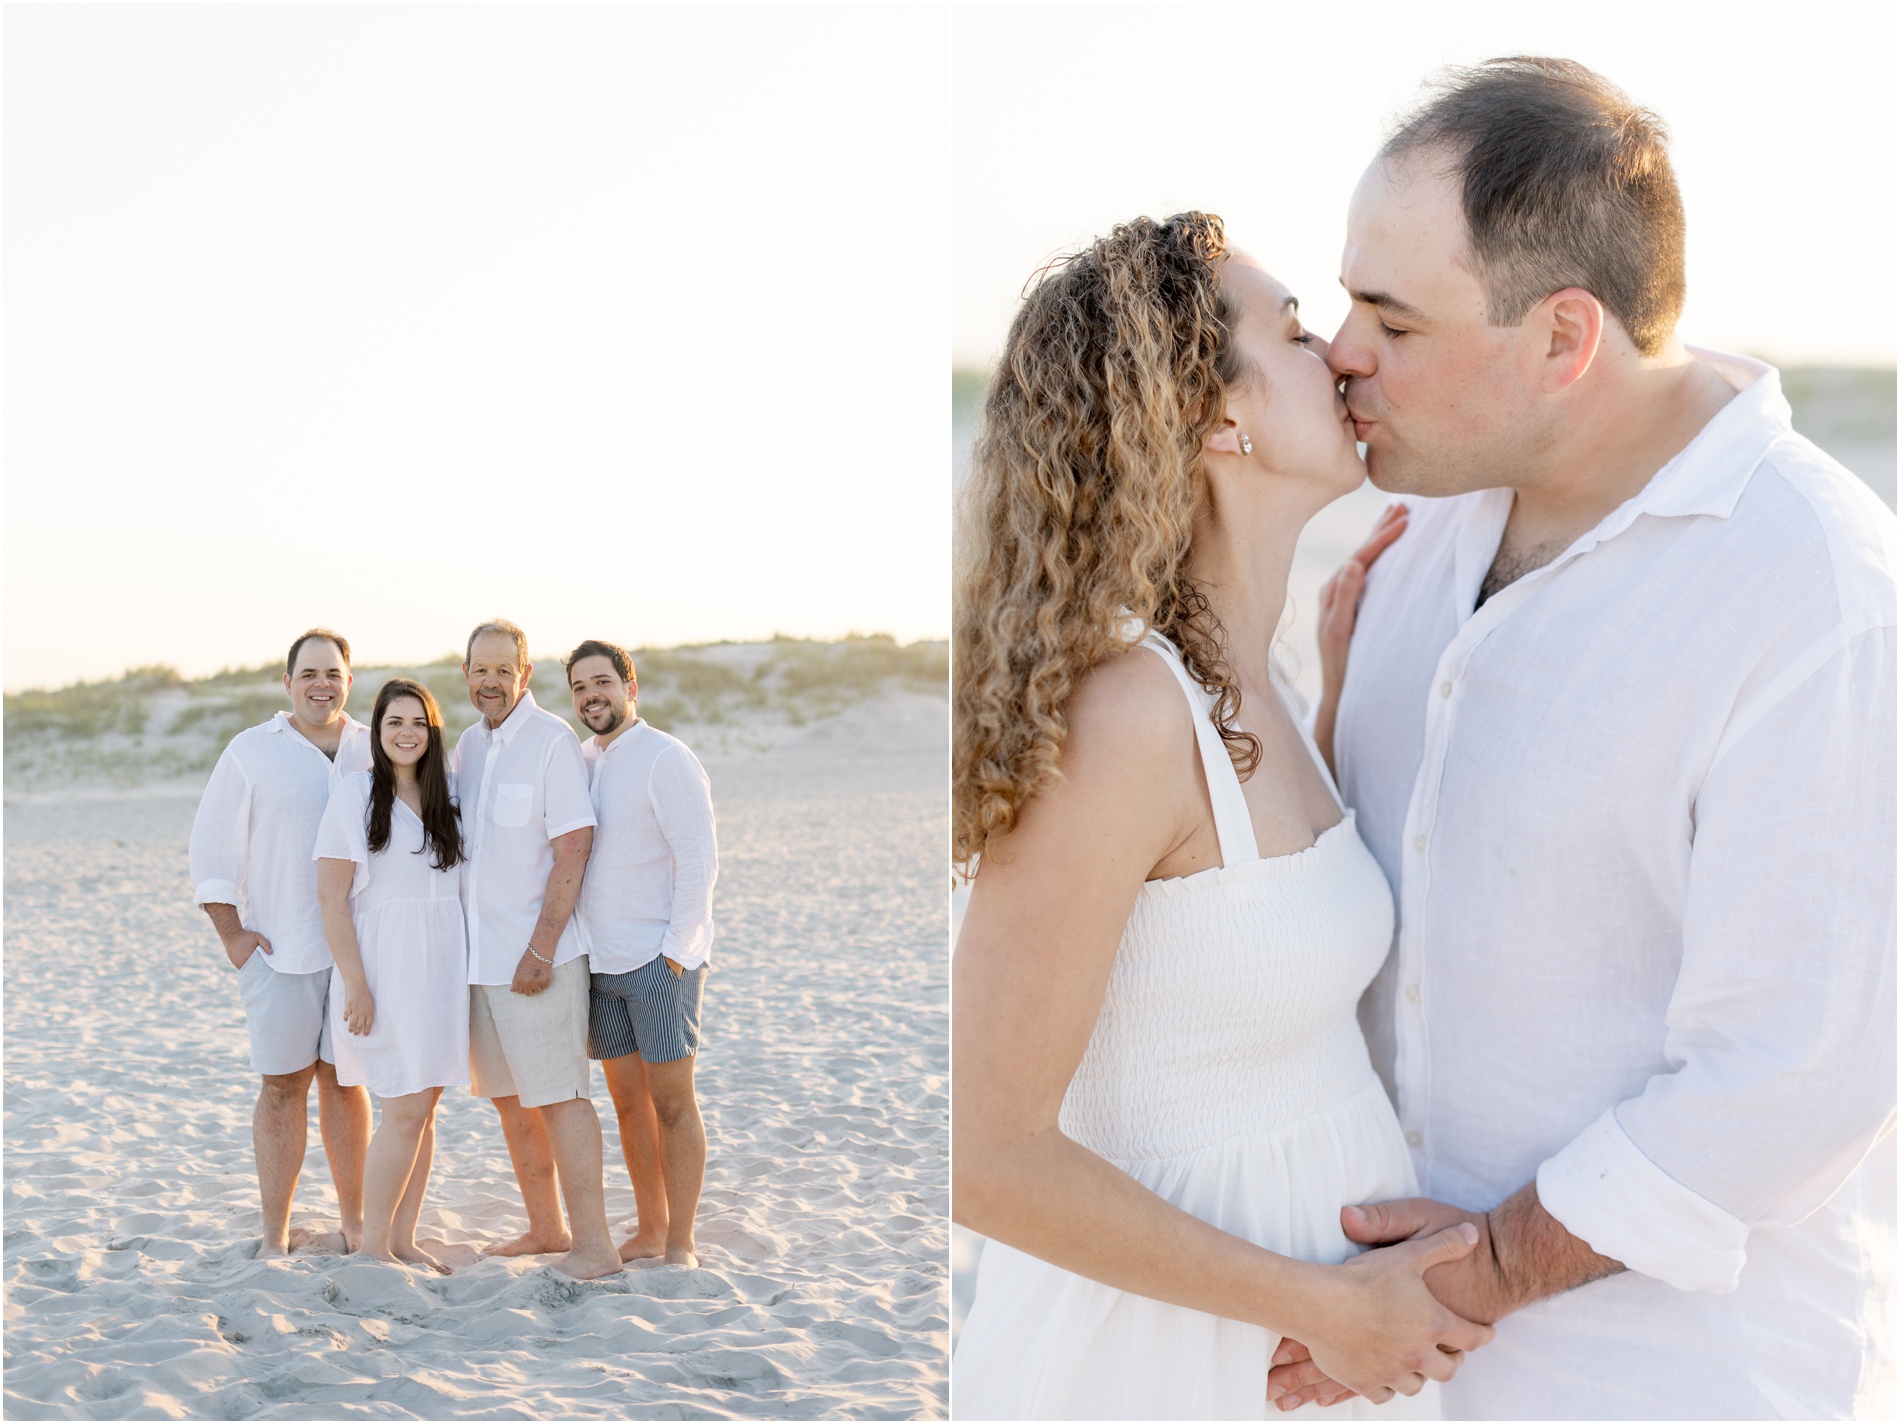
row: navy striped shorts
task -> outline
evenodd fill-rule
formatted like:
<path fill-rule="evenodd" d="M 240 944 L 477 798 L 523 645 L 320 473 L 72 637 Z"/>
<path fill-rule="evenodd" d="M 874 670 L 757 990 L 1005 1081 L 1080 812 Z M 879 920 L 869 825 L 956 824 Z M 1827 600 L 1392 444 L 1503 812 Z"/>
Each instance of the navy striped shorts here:
<path fill-rule="evenodd" d="M 595 973 L 590 976 L 588 1056 L 599 1061 L 638 1053 L 645 1062 L 666 1063 L 695 1055 L 699 1044 L 701 996 L 708 966 L 703 965 L 676 976 L 663 955 L 629 972 L 617 974 Z"/>

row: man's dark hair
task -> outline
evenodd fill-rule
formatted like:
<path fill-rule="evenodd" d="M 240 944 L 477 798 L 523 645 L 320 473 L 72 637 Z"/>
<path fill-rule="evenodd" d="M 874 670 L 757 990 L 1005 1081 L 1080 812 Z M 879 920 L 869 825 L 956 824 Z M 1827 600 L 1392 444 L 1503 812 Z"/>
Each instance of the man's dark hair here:
<path fill-rule="evenodd" d="M 295 677 L 297 659 L 303 644 L 312 639 L 327 640 L 335 644 L 340 654 L 346 671 L 350 668 L 351 651 L 349 642 L 342 635 L 328 628 L 318 627 L 310 629 L 299 635 L 290 646 L 286 660 L 286 677 Z"/>
<path fill-rule="evenodd" d="M 1684 215 L 1661 120 L 1590 69 L 1570 60 L 1516 55 L 1446 72 L 1429 101 L 1405 119 L 1380 152 L 1393 161 L 1423 149 L 1440 149 L 1457 162 L 1475 272 L 1485 289 L 1491 325 L 1513 326 L 1549 294 L 1573 286 L 1589 291 L 1616 317 L 1640 353 L 1651 356 L 1662 348 L 1680 313 L 1684 298 Z"/>
<path fill-rule="evenodd" d="M 464 666 L 472 659 L 473 644 L 479 637 L 489 634 L 499 634 L 511 637 L 515 644 L 517 660 L 523 667 L 530 663 L 526 634 L 519 626 L 506 619 L 493 619 L 477 625 L 469 634 L 465 648 Z"/>
<path fill-rule="evenodd" d="M 603 656 L 608 658 L 622 681 L 632 683 L 635 679 L 635 670 L 631 655 L 619 645 L 601 640 L 590 639 L 580 642 L 564 661 L 564 672 L 571 678 L 571 669 L 576 662 L 587 657 Z"/>

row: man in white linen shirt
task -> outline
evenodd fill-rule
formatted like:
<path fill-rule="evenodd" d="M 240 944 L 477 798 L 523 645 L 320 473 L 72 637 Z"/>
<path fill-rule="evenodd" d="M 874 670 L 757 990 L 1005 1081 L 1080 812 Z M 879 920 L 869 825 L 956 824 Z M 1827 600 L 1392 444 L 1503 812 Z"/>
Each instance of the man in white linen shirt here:
<path fill-rule="evenodd" d="M 1342 788 L 1401 903 L 1397 943 L 1361 1010 L 1428 1198 L 1343 1214 L 1349 1236 L 1373 1243 L 1472 1220 L 1485 1235 L 1473 1256 L 1425 1277 L 1450 1308 L 1500 1328 L 1442 1391 L 1446 1418 L 1893 1418 L 1895 686 L 1895 520 L 1861 483 L 1793 431 L 1775 372 L 1758 362 L 1683 347 L 1673 331 L 1683 295 L 1681 210 L 1658 122 L 1588 70 L 1562 61 L 1509 60 L 1461 73 L 1396 134 L 1354 194 L 1342 270 L 1353 308 L 1329 350 L 1377 486 L 1416 497 L 1409 526 L 1366 581 L 1335 731 Z M 1272 1372 L 1281 1404 L 1335 1393 L 1299 1361 Z"/>
<path fill-rule="evenodd" d="M 696 1265 L 694 1223 L 704 1175 L 707 1142 L 693 1089 L 702 997 L 713 938 L 712 895 L 717 869 L 715 822 L 708 777 L 686 744 L 638 718 L 635 664 L 623 647 L 590 639 L 572 651 L 565 666 L 577 715 L 596 735 L 582 743 L 598 825 L 579 908 L 589 940 L 591 976 L 589 1054 L 603 1063 L 638 1209 L 637 1231 L 618 1247 L 622 1260 L 663 1256 L 669 1264 Z"/>
<path fill-rule="evenodd" d="M 322 923 L 312 851 L 333 784 L 372 763 L 368 730 L 343 710 L 351 684 L 349 642 L 329 629 L 314 628 L 298 636 L 287 654 L 284 684 L 292 708 L 238 734 L 223 751 L 206 785 L 192 828 L 188 857 L 195 902 L 205 908 L 234 970 L 246 1010 L 252 1066 L 263 1078 L 253 1117 L 253 1141 L 264 1217 L 260 1256 L 280 1256 L 309 1240 L 309 1232 L 289 1230 L 291 1208 L 306 1149 L 309 1085 L 316 1079 L 320 1133 L 337 1194 L 345 1249 L 356 1250 L 363 1228 L 362 1179 L 372 1119 L 367 1091 L 337 1083 L 326 1010 L 332 961 Z"/>
<path fill-rule="evenodd" d="M 527 686 L 532 672 L 525 634 L 513 623 L 498 619 L 478 626 L 468 638 L 463 669 L 470 700 L 482 717 L 459 737 L 451 765 L 467 850 L 462 886 L 469 947 L 471 1092 L 495 1102 L 529 1220 L 524 1235 L 489 1252 L 504 1255 L 564 1252 L 556 1268 L 586 1280 L 620 1270 L 605 1217 L 601 1129 L 590 1095 L 590 1071 L 585 1051 L 589 978 L 584 928 L 572 917 L 592 843 L 595 820 L 577 738 L 564 720 L 539 708 Z M 561 1198 L 567 1203 L 568 1226 L 561 1223 Z"/>

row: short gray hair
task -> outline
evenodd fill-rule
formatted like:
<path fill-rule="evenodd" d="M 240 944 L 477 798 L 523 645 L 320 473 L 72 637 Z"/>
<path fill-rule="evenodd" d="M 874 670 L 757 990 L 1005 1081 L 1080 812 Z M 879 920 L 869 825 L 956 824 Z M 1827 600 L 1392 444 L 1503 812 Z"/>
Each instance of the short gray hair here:
<path fill-rule="evenodd" d="M 530 661 L 526 634 L 516 623 L 503 619 L 495 619 L 478 624 L 469 635 L 465 649 L 464 666 L 472 659 L 473 644 L 479 637 L 490 634 L 499 634 L 511 637 L 514 641 L 519 665 L 526 666 Z"/>

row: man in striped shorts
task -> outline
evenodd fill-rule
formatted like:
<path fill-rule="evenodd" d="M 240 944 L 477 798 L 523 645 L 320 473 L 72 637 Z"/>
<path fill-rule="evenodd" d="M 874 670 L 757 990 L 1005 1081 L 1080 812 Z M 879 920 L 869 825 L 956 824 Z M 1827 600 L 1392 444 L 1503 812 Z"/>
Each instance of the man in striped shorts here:
<path fill-rule="evenodd" d="M 663 1256 L 669 1264 L 695 1265 L 694 1222 L 704 1174 L 706 1141 L 694 1089 L 694 1063 L 699 1040 L 701 998 L 713 937 L 711 899 L 717 868 L 714 816 L 707 775 L 686 745 L 636 716 L 637 683 L 631 656 L 616 644 L 588 639 L 568 657 L 566 668 L 576 713 L 595 735 L 581 744 L 598 826 L 578 911 L 590 944 L 589 1056 L 602 1061 L 638 1208 L 637 1230 L 618 1247 L 621 1260 Z"/>

